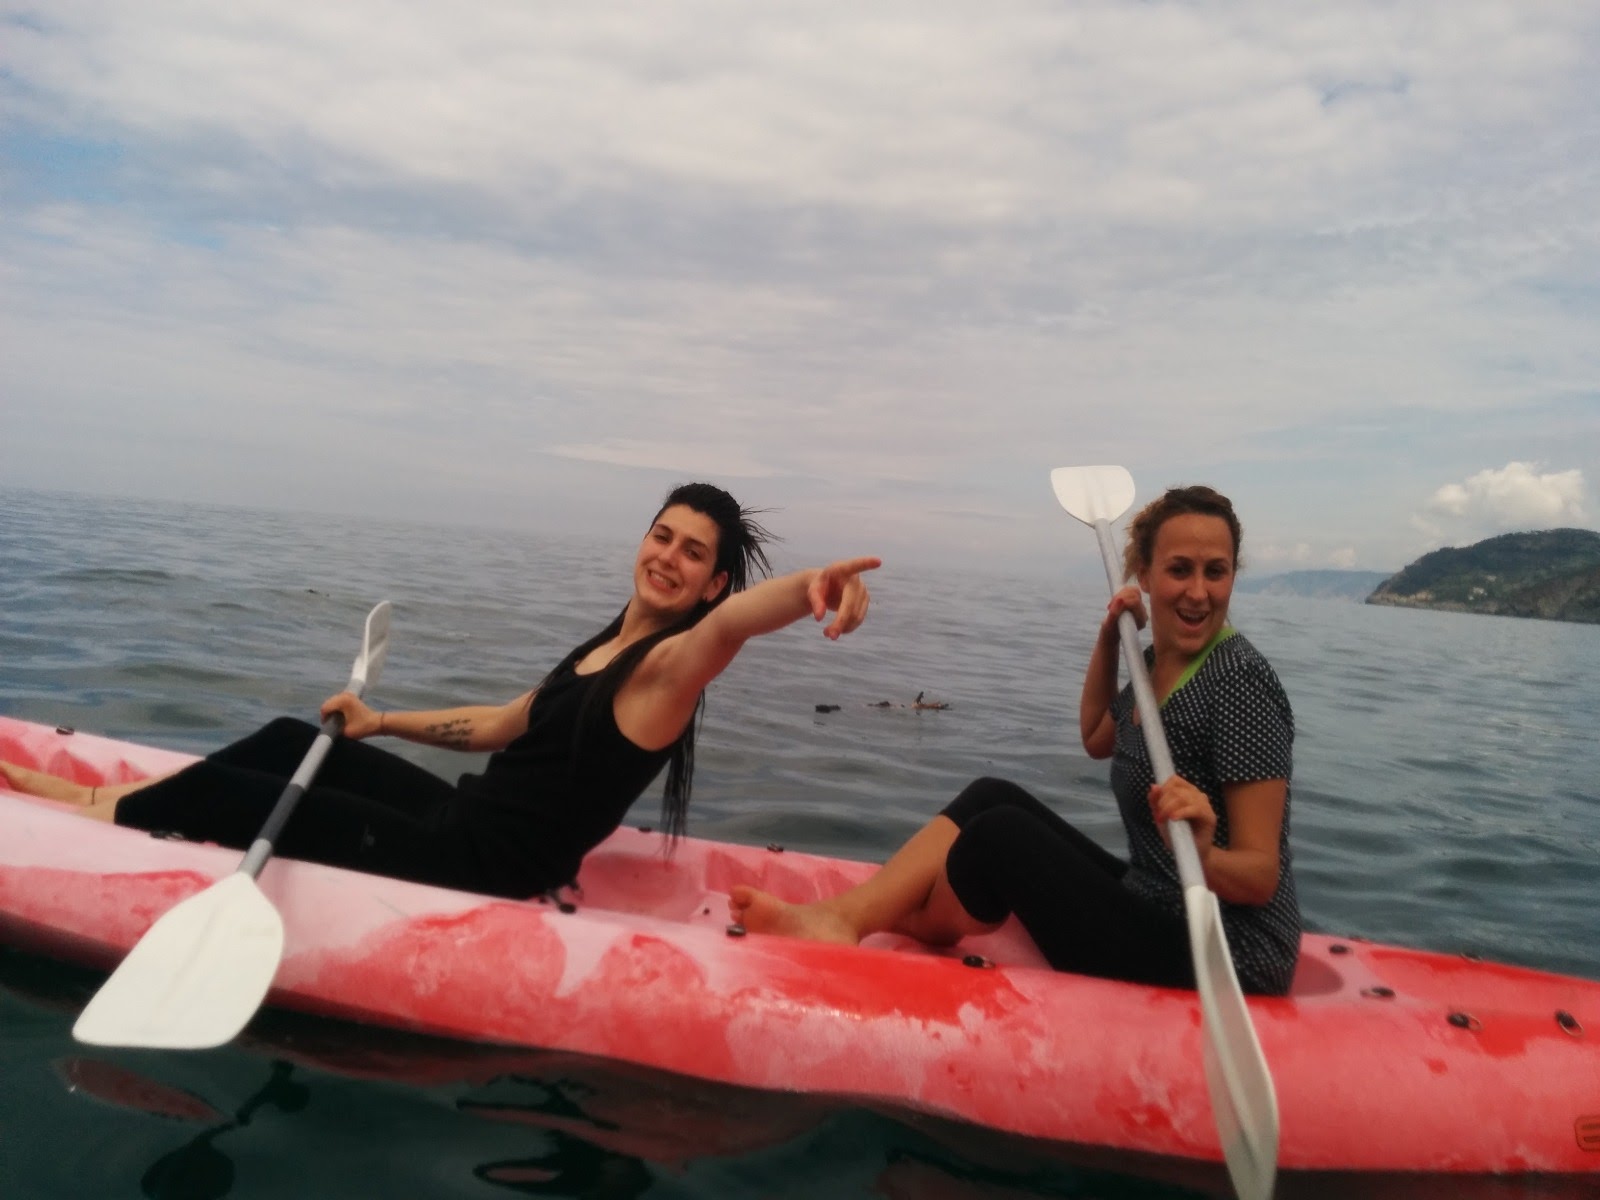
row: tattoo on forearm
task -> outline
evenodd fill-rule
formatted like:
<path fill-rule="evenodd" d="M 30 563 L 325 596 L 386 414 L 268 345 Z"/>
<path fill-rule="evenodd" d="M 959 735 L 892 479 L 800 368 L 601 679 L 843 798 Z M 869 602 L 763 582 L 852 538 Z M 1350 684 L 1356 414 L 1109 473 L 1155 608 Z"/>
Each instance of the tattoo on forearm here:
<path fill-rule="evenodd" d="M 469 748 L 472 723 L 465 717 L 427 725 L 423 731 L 424 740 L 433 745 L 456 750 L 465 750 Z"/>

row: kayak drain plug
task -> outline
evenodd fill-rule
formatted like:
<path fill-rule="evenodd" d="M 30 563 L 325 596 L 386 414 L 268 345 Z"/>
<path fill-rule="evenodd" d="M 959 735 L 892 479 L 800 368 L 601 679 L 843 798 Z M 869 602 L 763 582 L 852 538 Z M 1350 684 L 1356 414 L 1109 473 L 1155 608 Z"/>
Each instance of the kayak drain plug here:
<path fill-rule="evenodd" d="M 1575 1038 L 1580 1038 L 1584 1036 L 1584 1029 L 1581 1023 L 1570 1013 L 1564 1010 L 1558 1010 L 1555 1015 L 1556 1022 L 1562 1030 Z"/>
<path fill-rule="evenodd" d="M 1447 1019 L 1452 1026 L 1476 1032 L 1482 1030 L 1482 1025 L 1480 1021 L 1469 1013 L 1461 1012 L 1451 1012 Z"/>
<path fill-rule="evenodd" d="M 981 955 L 975 954 L 967 954 L 962 960 L 963 965 L 972 968 L 989 968 L 993 966 L 992 962 Z"/>
<path fill-rule="evenodd" d="M 730 923 L 726 928 L 726 934 L 730 937 L 741 937 L 745 936 L 747 931 L 743 925 L 738 923 Z"/>
<path fill-rule="evenodd" d="M 1388 999 L 1394 998 L 1395 994 L 1394 990 L 1386 986 L 1378 985 L 1363 990 L 1362 994 L 1371 998 Z"/>

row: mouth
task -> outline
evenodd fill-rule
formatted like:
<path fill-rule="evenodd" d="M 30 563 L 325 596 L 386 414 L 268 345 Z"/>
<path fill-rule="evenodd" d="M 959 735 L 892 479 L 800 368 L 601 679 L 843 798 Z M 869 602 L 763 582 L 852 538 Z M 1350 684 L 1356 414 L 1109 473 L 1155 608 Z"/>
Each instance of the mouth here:
<path fill-rule="evenodd" d="M 654 588 L 663 592 L 672 592 L 677 590 L 679 586 L 677 581 L 654 570 L 647 568 L 644 573 L 646 578 Z"/>
<path fill-rule="evenodd" d="M 1181 610 L 1175 610 L 1175 615 L 1184 627 L 1191 630 L 1198 630 L 1204 627 L 1212 614 L 1208 611 Z"/>

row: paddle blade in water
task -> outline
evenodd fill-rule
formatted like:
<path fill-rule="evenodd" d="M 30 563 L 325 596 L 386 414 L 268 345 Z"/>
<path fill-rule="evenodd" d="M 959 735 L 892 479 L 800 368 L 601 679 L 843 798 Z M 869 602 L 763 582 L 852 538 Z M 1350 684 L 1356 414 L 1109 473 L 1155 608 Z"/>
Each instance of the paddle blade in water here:
<path fill-rule="evenodd" d="M 1134 482 L 1126 468 L 1118 465 L 1059 467 L 1050 472 L 1052 487 L 1059 503 L 1067 512 L 1082 522 L 1091 525 L 1100 520 L 1115 521 L 1132 506 L 1136 493 Z"/>
<path fill-rule="evenodd" d="M 1270 1200 L 1274 1186 L 1279 1136 L 1279 1120 L 1274 1086 L 1240 988 L 1227 944 L 1216 895 L 1203 887 L 1186 888 L 1185 895 L 1192 950 L 1203 1015 L 1204 1069 L 1216 1123 L 1229 1174 L 1240 1200 Z"/>
<path fill-rule="evenodd" d="M 250 876 L 235 872 L 175 906 L 154 923 L 86 1007 L 72 1030 L 78 1041 L 98 1045 L 200 1050 L 225 1044 L 243 1029 L 265 998 L 282 955 L 284 936 L 282 919 Z"/>

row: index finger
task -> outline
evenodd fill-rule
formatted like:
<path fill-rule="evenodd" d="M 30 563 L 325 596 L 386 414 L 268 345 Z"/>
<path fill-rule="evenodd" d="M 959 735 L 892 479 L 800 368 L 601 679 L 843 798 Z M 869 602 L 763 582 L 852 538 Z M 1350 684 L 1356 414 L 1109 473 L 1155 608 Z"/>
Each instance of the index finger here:
<path fill-rule="evenodd" d="M 835 563 L 834 567 L 846 574 L 855 575 L 879 568 L 882 564 L 882 559 L 874 556 L 864 556 L 845 560 Z"/>

